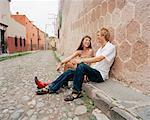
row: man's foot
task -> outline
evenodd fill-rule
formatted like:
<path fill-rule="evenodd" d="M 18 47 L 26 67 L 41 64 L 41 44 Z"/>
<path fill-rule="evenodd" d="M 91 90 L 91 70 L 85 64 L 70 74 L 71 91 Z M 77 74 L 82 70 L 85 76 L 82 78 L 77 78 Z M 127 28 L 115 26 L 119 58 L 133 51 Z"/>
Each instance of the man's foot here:
<path fill-rule="evenodd" d="M 74 101 L 72 100 L 77 99 L 83 97 L 82 93 L 71 93 L 71 94 L 66 96 L 64 100 L 67 101 Z"/>
<path fill-rule="evenodd" d="M 46 85 L 42 82 L 39 80 L 38 79 L 36 75 L 34 79 L 35 80 L 35 84 L 36 84 L 38 89 L 44 88 Z"/>

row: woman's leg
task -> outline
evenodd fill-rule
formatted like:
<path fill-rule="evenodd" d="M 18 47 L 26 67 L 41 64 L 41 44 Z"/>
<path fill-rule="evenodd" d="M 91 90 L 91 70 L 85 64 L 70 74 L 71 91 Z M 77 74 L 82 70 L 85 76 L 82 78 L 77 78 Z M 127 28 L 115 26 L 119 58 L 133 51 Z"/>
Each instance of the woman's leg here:
<path fill-rule="evenodd" d="M 75 71 L 76 70 L 70 69 L 66 71 L 57 78 L 56 80 L 49 84 L 49 90 L 52 91 L 56 91 L 60 89 L 64 84 L 64 83 L 69 82 L 67 81 L 71 78 L 73 78 Z"/>
<path fill-rule="evenodd" d="M 35 75 L 35 79 L 34 77 L 35 81 L 36 84 L 38 89 L 39 88 L 40 89 L 45 87 L 50 83 L 52 82 L 49 80 L 47 82 L 43 82 L 39 80 L 38 79 Z"/>
<path fill-rule="evenodd" d="M 67 71 L 69 68 L 74 69 L 76 68 L 76 65 L 71 62 L 67 62 L 64 66 L 64 71 Z"/>
<path fill-rule="evenodd" d="M 76 67 L 76 65 L 74 64 L 70 61 L 71 62 L 67 62 L 64 66 L 64 71 L 67 71 L 69 69 L 75 69 Z M 68 81 L 67 81 L 66 81 L 63 86 L 64 87 L 68 87 Z M 72 77 L 69 81 L 72 81 L 73 80 Z"/>

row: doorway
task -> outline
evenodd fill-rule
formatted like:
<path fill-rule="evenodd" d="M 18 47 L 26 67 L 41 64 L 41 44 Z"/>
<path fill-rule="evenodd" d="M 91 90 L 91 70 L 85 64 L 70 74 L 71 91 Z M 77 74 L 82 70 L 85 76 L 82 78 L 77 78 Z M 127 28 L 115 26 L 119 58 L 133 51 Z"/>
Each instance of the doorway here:
<path fill-rule="evenodd" d="M 32 39 L 30 40 L 30 44 L 31 52 L 33 50 Z"/>
<path fill-rule="evenodd" d="M 4 39 L 4 35 L 5 31 L 4 30 L 0 30 L 0 52 L 2 53 L 6 53 L 7 49 L 7 45 Z"/>

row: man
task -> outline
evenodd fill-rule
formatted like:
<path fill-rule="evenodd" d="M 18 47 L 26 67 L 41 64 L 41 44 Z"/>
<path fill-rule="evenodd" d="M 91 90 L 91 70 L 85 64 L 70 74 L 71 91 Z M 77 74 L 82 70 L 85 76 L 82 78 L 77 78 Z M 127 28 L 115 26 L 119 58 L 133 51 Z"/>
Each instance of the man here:
<path fill-rule="evenodd" d="M 67 98 L 63 99 L 66 101 L 71 101 L 73 100 L 81 97 L 82 86 L 83 82 L 84 75 L 86 75 L 88 77 L 89 81 L 96 82 L 98 83 L 103 82 L 107 79 L 108 79 L 108 75 L 110 70 L 110 68 L 113 63 L 116 53 L 116 49 L 114 45 L 109 42 L 110 34 L 110 33 L 107 28 L 102 28 L 101 30 L 97 32 L 97 36 L 98 42 L 100 47 L 96 53 L 96 56 L 91 58 L 87 58 L 78 60 L 75 61 L 78 63 L 76 70 L 70 69 L 66 71 L 58 77 L 55 81 L 48 85 L 48 87 L 46 91 L 40 91 L 39 94 L 46 93 L 54 93 L 62 87 L 64 83 L 65 83 L 71 78 L 73 78 L 73 90 L 71 94 L 65 97 Z M 91 67 L 84 63 L 96 63 Z"/>

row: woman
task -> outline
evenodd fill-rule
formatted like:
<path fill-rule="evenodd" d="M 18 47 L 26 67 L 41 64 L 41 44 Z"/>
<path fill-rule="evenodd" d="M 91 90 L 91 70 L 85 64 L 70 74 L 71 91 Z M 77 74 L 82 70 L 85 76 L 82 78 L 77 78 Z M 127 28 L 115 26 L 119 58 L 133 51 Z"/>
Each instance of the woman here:
<path fill-rule="evenodd" d="M 94 53 L 92 49 L 91 42 L 91 37 L 89 36 L 84 36 L 82 39 L 80 44 L 77 50 L 72 54 L 68 57 L 63 60 L 59 63 L 57 65 L 56 69 L 58 72 L 63 64 L 64 66 L 64 71 L 65 71 L 70 68 L 73 69 L 75 69 L 77 67 L 76 60 L 77 59 L 92 57 L 94 56 Z M 45 82 L 45 83 L 38 80 L 36 76 L 35 78 L 35 82 L 37 86 L 37 88 L 43 88 L 48 85 L 51 81 Z M 66 86 L 69 84 L 67 83 L 64 85 Z"/>

